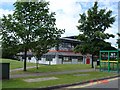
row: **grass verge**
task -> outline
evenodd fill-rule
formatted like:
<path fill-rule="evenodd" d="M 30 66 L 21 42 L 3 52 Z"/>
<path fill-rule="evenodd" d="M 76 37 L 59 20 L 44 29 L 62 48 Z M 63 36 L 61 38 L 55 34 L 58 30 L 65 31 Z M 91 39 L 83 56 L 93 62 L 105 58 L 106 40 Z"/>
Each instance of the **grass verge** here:
<path fill-rule="evenodd" d="M 41 76 L 33 77 L 21 78 L 17 79 L 3 80 L 2 84 L 2 88 L 37 88 L 51 86 L 56 85 L 69 84 L 79 82 L 81 82 L 94 79 L 103 78 L 105 77 L 117 75 L 117 74 L 112 73 L 102 72 L 95 71 L 93 72 L 85 72 L 68 74 L 56 75 Z M 39 82 L 26 82 L 22 80 L 25 79 L 30 79 L 37 78 L 41 78 L 44 77 L 56 77 L 60 79 L 54 80 L 45 81 Z M 75 74 L 88 74 L 88 76 L 81 76 L 83 75 L 79 76 L 75 76 Z"/>
<path fill-rule="evenodd" d="M 25 64 L 21 61 L 20 61 L 9 59 L 0 59 L 0 63 L 10 63 L 10 69 L 23 68 L 23 64 Z M 27 62 L 27 66 L 35 66 L 37 64 L 33 63 Z"/>

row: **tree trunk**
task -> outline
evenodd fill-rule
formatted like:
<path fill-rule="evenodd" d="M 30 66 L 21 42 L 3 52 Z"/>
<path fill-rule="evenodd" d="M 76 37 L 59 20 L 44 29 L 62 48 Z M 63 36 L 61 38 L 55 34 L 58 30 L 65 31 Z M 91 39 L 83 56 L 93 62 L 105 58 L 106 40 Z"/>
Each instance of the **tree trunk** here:
<path fill-rule="evenodd" d="M 92 67 L 90 68 L 94 68 L 93 63 L 94 54 L 92 54 L 92 61 L 91 65 Z"/>
<path fill-rule="evenodd" d="M 50 64 L 50 59 L 49 61 L 49 66 Z"/>
<path fill-rule="evenodd" d="M 37 56 L 36 54 L 35 58 L 36 56 L 36 69 L 40 68 L 39 67 L 39 62 L 40 58 L 42 55 Z"/>
<path fill-rule="evenodd" d="M 27 49 L 25 47 L 24 59 L 24 70 L 22 71 L 26 71 L 26 66 L 27 54 Z"/>
<path fill-rule="evenodd" d="M 38 69 L 38 59 L 36 59 L 36 69 Z"/>

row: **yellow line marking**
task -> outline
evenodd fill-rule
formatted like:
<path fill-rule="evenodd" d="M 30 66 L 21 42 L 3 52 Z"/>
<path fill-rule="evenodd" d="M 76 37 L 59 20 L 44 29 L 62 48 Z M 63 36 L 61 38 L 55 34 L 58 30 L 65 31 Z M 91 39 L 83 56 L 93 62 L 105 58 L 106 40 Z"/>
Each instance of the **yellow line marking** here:
<path fill-rule="evenodd" d="M 108 83 L 111 81 L 118 79 L 119 78 L 115 78 L 111 79 L 101 80 L 95 82 L 91 82 L 87 84 L 80 85 L 65 87 L 68 88 L 81 88 L 90 86 L 103 83 L 103 84 Z"/>
<path fill-rule="evenodd" d="M 114 61 L 103 60 L 101 61 L 99 62 L 120 62 L 118 61 Z"/>

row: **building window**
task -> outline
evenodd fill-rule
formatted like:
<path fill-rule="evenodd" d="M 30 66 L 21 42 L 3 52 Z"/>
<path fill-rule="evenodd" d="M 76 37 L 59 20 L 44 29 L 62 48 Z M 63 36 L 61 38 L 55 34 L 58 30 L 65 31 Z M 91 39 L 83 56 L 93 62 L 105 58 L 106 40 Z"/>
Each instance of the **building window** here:
<path fill-rule="evenodd" d="M 66 62 L 71 62 L 71 58 L 69 57 L 63 57 L 63 61 Z"/>
<path fill-rule="evenodd" d="M 73 48 L 71 44 L 72 43 L 60 43 L 59 46 L 59 50 L 62 50 L 69 51 L 73 50 Z"/>
<path fill-rule="evenodd" d="M 83 56 L 79 56 L 81 57 L 78 57 L 78 62 L 83 62 Z"/>
<path fill-rule="evenodd" d="M 46 61 L 52 61 L 52 58 L 46 58 Z"/>
<path fill-rule="evenodd" d="M 63 59 L 63 56 L 61 55 L 58 56 L 60 57 L 58 58 Z"/>
<path fill-rule="evenodd" d="M 55 59 L 55 55 L 44 55 L 40 58 L 46 58 L 46 61 L 52 61 L 53 59 L 54 57 Z"/>

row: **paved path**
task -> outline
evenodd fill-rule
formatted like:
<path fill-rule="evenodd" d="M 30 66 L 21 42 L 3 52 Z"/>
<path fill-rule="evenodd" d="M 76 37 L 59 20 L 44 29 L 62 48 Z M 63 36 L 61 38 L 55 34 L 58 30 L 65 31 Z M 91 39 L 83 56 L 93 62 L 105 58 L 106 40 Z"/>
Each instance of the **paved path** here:
<path fill-rule="evenodd" d="M 10 75 L 10 78 L 22 78 L 34 76 L 45 76 L 52 75 L 56 75 L 60 74 L 58 75 L 63 74 L 68 74 L 80 72 L 90 72 L 95 70 L 93 69 L 88 69 L 84 70 L 78 70 L 70 71 L 66 71 L 54 72 L 40 73 L 36 73 L 24 74 L 20 74 Z"/>
<path fill-rule="evenodd" d="M 18 69 L 13 69 L 9 71 L 12 72 L 23 70 L 23 68 L 16 68 Z M 28 69 L 37 67 L 35 66 L 30 66 L 28 67 L 26 68 Z"/>

